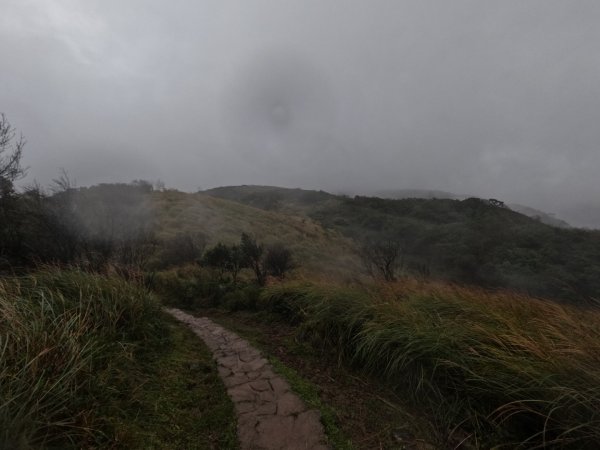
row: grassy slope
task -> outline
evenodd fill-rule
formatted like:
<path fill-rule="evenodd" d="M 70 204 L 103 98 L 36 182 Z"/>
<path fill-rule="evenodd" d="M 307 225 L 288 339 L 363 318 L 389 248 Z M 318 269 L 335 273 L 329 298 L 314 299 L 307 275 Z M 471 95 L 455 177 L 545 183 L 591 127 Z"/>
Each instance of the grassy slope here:
<path fill-rule="evenodd" d="M 142 287 L 114 276 L 92 274 L 75 270 L 48 269 L 20 278 L 0 278 L 0 448 L 12 449 L 47 448 L 158 448 L 236 448 L 233 407 L 220 380 L 209 352 L 191 332 L 168 321 L 162 314 L 156 297 Z"/>
<path fill-rule="evenodd" d="M 306 217 L 296 216 L 267 211 L 227 200 L 215 198 L 201 193 L 189 194 L 176 191 L 154 192 L 154 205 L 157 211 L 159 232 L 160 236 L 169 236 L 178 232 L 201 231 L 207 234 L 211 244 L 221 241 L 228 243 L 239 242 L 241 233 L 245 232 L 255 235 L 259 241 L 267 243 L 282 242 L 290 247 L 301 267 L 307 271 L 312 272 L 342 273 L 356 270 L 358 262 L 354 253 L 352 242 L 335 231 L 327 231 L 317 223 Z"/>

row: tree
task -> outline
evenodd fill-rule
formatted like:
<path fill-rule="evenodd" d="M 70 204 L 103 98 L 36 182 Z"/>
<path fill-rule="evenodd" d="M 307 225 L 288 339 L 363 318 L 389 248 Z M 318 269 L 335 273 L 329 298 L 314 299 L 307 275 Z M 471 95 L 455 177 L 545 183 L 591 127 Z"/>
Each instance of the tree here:
<path fill-rule="evenodd" d="M 248 260 L 242 249 L 241 245 L 232 245 L 230 248 L 230 270 L 232 277 L 233 284 L 237 282 L 237 277 L 239 273 L 242 268 L 248 267 Z"/>
<path fill-rule="evenodd" d="M 13 259 L 22 257 L 23 238 L 20 223 L 23 219 L 20 209 L 20 204 L 14 189 L 14 181 L 25 175 L 25 170 L 21 165 L 22 150 L 25 144 L 23 137 L 16 138 L 16 131 L 7 120 L 4 114 L 0 114 L 0 266 L 9 262 Z"/>
<path fill-rule="evenodd" d="M 262 259 L 264 251 L 264 247 L 260 244 L 258 244 L 254 238 L 245 233 L 243 233 L 241 237 L 241 248 L 244 255 L 249 266 L 254 272 L 257 282 L 261 287 L 266 283 L 266 273 L 264 268 Z"/>
<path fill-rule="evenodd" d="M 4 114 L 0 114 L 0 198 L 13 192 L 13 182 L 25 175 L 26 170 L 21 165 L 22 150 L 25 144 L 25 139 L 21 136 L 16 140 L 16 132 L 6 118 Z"/>
<path fill-rule="evenodd" d="M 230 251 L 229 247 L 219 241 L 215 246 L 208 250 L 206 252 L 203 259 L 203 263 L 207 266 L 216 269 L 218 273 L 219 279 L 223 279 L 224 273 L 229 270 L 231 262 L 231 258 Z"/>
<path fill-rule="evenodd" d="M 237 283 L 237 277 L 242 268 L 247 267 L 248 260 L 241 247 L 242 246 L 236 245 L 228 246 L 220 242 L 205 253 L 202 263 L 217 270 L 221 280 L 226 272 L 230 272 L 233 283 Z"/>
<path fill-rule="evenodd" d="M 401 264 L 401 247 L 399 242 L 395 240 L 388 240 L 373 243 L 369 242 L 365 243 L 362 248 L 360 254 L 362 260 L 368 272 L 373 276 L 381 276 L 387 281 L 395 281 L 397 272 Z"/>
<path fill-rule="evenodd" d="M 160 254 L 161 265 L 165 267 L 175 266 L 198 261 L 201 257 L 206 247 L 207 242 L 207 238 L 205 234 L 201 232 L 181 232 L 167 239 L 162 242 L 162 250 Z"/>
<path fill-rule="evenodd" d="M 267 250 L 264 262 L 265 269 L 269 272 L 269 274 L 278 278 L 283 279 L 286 273 L 290 271 L 294 267 L 291 250 L 280 243 L 278 243 L 269 247 Z"/>

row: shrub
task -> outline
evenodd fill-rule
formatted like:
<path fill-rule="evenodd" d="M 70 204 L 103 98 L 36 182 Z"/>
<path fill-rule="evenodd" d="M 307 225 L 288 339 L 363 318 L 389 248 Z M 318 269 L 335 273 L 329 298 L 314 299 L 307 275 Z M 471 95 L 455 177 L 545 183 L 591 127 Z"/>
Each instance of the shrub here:
<path fill-rule="evenodd" d="M 264 264 L 265 268 L 269 274 L 282 280 L 288 272 L 293 269 L 294 265 L 292 258 L 292 251 L 281 243 L 277 243 L 270 246 L 267 250 L 265 257 Z"/>
<path fill-rule="evenodd" d="M 196 266 L 185 266 L 185 267 L 159 272 L 154 275 L 152 284 L 152 288 L 170 305 L 187 309 L 192 309 L 209 306 L 216 306 L 225 294 L 235 288 L 233 284 L 219 279 L 215 279 L 212 273 L 207 269 Z"/>
<path fill-rule="evenodd" d="M 246 310 L 256 310 L 258 300 L 260 295 L 261 289 L 260 287 L 253 284 L 248 285 L 243 287 L 239 286 L 235 289 L 225 294 L 219 303 L 223 306 L 231 311 Z"/>

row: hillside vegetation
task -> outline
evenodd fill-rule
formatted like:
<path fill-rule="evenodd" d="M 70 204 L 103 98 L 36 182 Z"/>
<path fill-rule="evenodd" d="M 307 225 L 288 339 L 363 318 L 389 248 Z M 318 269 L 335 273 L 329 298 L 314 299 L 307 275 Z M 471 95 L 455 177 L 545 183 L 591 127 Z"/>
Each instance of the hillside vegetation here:
<path fill-rule="evenodd" d="M 359 248 L 364 243 L 392 240 L 399 242 L 402 253 L 404 272 L 457 282 L 513 289 L 533 295 L 572 301 L 587 301 L 600 297 L 600 231 L 553 227 L 504 207 L 500 202 L 471 198 L 463 200 L 443 199 L 404 199 L 394 200 L 366 197 L 349 198 L 320 192 L 266 187 L 243 186 L 212 189 L 208 194 L 287 214 L 303 214 L 322 225 L 326 229 L 335 230 L 354 240 Z"/>

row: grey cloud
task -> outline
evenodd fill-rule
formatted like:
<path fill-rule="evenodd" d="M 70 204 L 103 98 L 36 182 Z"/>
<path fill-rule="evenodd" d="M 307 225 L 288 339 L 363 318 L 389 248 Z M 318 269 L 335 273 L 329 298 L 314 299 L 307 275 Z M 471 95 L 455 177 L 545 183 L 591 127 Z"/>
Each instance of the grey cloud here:
<path fill-rule="evenodd" d="M 600 226 L 600 183 L 595 182 L 600 161 L 600 60 L 597 45 L 600 40 L 600 3 L 591 0 L 477 1 L 404 1 L 312 0 L 279 2 L 265 1 L 88 1 L 56 0 L 41 2 L 4 1 L 0 27 L 0 109 L 27 138 L 26 157 L 31 177 L 47 183 L 63 166 L 82 184 L 139 178 L 162 179 L 170 186 L 191 190 L 219 185 L 249 183 L 360 191 L 405 188 L 438 189 L 526 204 L 556 213 L 581 225 Z"/>

